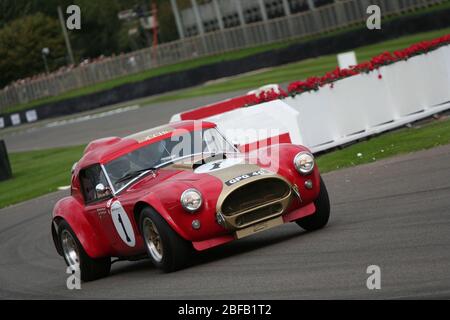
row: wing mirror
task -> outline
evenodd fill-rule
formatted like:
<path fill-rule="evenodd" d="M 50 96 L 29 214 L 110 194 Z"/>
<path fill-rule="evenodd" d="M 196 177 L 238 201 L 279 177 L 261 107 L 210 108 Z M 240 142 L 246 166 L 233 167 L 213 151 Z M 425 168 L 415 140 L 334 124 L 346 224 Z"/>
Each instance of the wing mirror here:
<path fill-rule="evenodd" d="M 106 187 L 104 184 L 100 183 L 98 184 L 97 184 L 95 189 L 98 196 L 103 197 L 111 195 L 111 191 L 110 188 Z"/>
<path fill-rule="evenodd" d="M 72 176 L 78 163 L 76 162 L 75 162 L 72 167 L 71 170 L 71 171 Z"/>

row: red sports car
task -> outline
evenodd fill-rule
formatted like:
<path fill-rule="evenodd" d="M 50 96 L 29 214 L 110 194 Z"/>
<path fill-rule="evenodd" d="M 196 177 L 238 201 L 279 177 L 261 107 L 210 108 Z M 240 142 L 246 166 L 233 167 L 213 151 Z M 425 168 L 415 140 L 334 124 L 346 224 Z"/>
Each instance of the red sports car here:
<path fill-rule="evenodd" d="M 71 195 L 61 200 L 55 205 L 52 222 L 52 234 L 56 249 L 70 267 L 79 269 L 82 281 L 88 281 L 109 275 L 112 256 L 121 260 L 135 260 L 149 257 L 155 266 L 167 272 L 178 270 L 186 265 L 192 252 L 205 250 L 289 222 L 294 222 L 308 231 L 324 227 L 329 220 L 330 206 L 326 188 L 315 165 L 314 157 L 305 147 L 289 144 L 280 144 L 268 146 L 246 153 L 241 153 L 236 146 L 228 142 L 212 123 L 195 121 L 185 121 L 156 128 L 123 138 L 109 138 L 93 141 L 86 148 L 83 156 L 72 170 Z"/>

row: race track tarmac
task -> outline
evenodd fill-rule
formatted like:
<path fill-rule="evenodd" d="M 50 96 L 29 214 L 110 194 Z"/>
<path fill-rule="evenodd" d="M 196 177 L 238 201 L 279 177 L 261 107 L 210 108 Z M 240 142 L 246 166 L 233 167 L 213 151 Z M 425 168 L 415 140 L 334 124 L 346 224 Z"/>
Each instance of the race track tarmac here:
<path fill-rule="evenodd" d="M 55 202 L 64 192 L 53 194 L 8 208 L 0 210 L 0 298 L 105 298 L 230 299 L 285 299 L 367 298 L 371 299 L 392 298 L 450 298 L 450 145 L 399 157 L 324 175 L 332 203 L 332 218 L 325 229 L 312 233 L 303 232 L 296 224 L 285 225 L 198 255 L 193 265 L 187 269 L 171 274 L 164 274 L 152 267 L 149 261 L 114 263 L 110 277 L 95 282 L 83 283 L 81 290 L 69 291 L 66 286 L 65 264 L 53 247 L 50 231 L 51 210 Z M 378 265 L 381 269 L 381 290 L 368 290 L 366 286 L 366 270 L 369 265 Z"/>

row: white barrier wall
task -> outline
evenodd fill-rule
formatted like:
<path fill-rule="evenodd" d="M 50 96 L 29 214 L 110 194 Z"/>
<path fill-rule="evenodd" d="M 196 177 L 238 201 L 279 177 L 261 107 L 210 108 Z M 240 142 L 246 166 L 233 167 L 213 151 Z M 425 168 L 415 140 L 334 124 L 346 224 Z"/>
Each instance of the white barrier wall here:
<path fill-rule="evenodd" d="M 242 108 L 210 117 L 204 120 L 216 123 L 220 131 L 225 134 L 229 141 L 241 145 L 246 145 L 255 142 L 268 139 L 268 138 L 289 133 L 292 142 L 298 144 L 302 144 L 303 142 L 298 129 L 298 125 L 300 121 L 299 112 L 279 99 L 271 102 L 260 104 L 256 106 L 247 108 Z"/>
<path fill-rule="evenodd" d="M 261 129 L 278 129 L 280 133 L 289 132 L 292 143 L 305 145 L 315 152 L 326 150 L 358 139 L 392 129 L 446 110 L 450 108 L 450 46 L 446 46 L 434 51 L 383 67 L 368 74 L 361 74 L 335 82 L 333 86 L 328 85 L 315 92 L 304 93 L 297 96 L 224 113 L 205 119 L 217 123 L 222 132 L 239 132 L 235 129 L 253 129 L 257 131 Z M 256 137 L 230 133 L 228 139 L 241 143 L 251 143 L 267 138 L 263 136 Z"/>

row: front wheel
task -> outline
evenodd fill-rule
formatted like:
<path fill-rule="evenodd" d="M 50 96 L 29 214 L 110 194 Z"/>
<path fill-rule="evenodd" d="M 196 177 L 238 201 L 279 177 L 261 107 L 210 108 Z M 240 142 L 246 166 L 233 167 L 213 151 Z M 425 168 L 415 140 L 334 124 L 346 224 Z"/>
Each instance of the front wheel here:
<path fill-rule="evenodd" d="M 58 235 L 63 255 L 67 265 L 74 271 L 79 269 L 81 280 L 86 282 L 96 280 L 105 277 L 109 274 L 111 266 L 111 260 L 108 256 L 107 258 L 93 259 L 87 255 L 75 234 L 69 225 L 66 221 L 62 221 L 59 225 L 58 230 Z"/>
<path fill-rule="evenodd" d="M 320 190 L 318 198 L 314 202 L 317 211 L 313 214 L 304 218 L 298 219 L 300 220 L 295 221 L 298 225 L 307 231 L 314 231 L 322 228 L 328 223 L 330 214 L 330 204 L 327 190 L 324 182 L 320 176 Z"/>
<path fill-rule="evenodd" d="M 147 252 L 153 264 L 158 268 L 166 272 L 171 272 L 179 270 L 186 266 L 191 250 L 190 245 L 187 241 L 180 237 L 156 211 L 151 208 L 145 208 L 142 212 L 140 218 L 140 228 Z"/>

